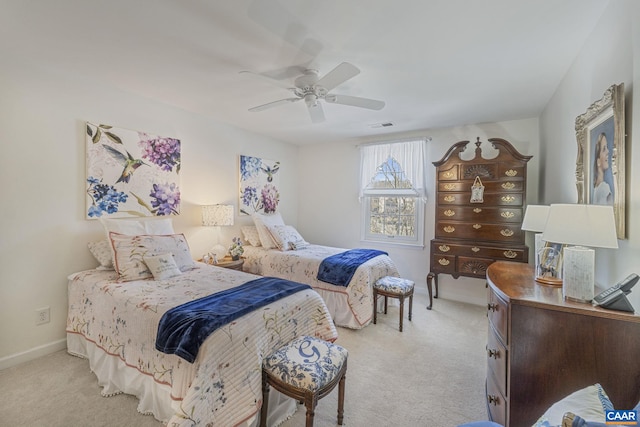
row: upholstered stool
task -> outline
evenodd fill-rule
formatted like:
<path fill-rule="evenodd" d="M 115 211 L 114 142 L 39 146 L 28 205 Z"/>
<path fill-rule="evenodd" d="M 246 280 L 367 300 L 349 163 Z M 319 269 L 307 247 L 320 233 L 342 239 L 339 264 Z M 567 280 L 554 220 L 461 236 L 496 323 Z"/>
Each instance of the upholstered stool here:
<path fill-rule="evenodd" d="M 373 313 L 373 323 L 376 324 L 377 320 L 377 302 L 378 296 L 384 296 L 384 313 L 387 314 L 387 298 L 390 297 L 399 299 L 400 311 L 399 331 L 402 332 L 403 328 L 404 306 L 404 300 L 407 296 L 409 299 L 409 313 L 408 318 L 410 322 L 412 318 L 412 304 L 414 288 L 414 282 L 408 279 L 390 276 L 386 276 L 378 280 L 373 286 L 373 298 L 374 302 Z"/>
<path fill-rule="evenodd" d="M 344 398 L 348 351 L 340 346 L 315 337 L 304 336 L 295 339 L 288 344 L 264 359 L 262 367 L 262 379 L 263 401 L 260 420 L 260 426 L 265 427 L 268 409 L 269 386 L 273 386 L 278 391 L 305 404 L 306 408 L 306 427 L 313 427 L 314 413 L 318 400 L 327 395 L 339 384 L 338 395 L 338 424 L 342 426 L 344 411 Z"/>

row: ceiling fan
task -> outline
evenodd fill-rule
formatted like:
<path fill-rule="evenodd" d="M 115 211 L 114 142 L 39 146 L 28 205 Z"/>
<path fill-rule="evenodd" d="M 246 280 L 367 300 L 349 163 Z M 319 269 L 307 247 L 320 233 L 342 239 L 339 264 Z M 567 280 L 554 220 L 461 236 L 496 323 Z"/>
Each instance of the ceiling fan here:
<path fill-rule="evenodd" d="M 282 82 L 248 71 L 244 71 L 240 73 L 247 73 L 258 76 L 291 91 L 296 97 L 282 99 L 250 108 L 249 112 L 257 112 L 289 103 L 305 100 L 313 124 L 323 122 L 325 118 L 323 109 L 319 101 L 323 100 L 326 102 L 376 110 L 380 110 L 385 106 L 385 102 L 372 99 L 329 93 L 337 86 L 359 74 L 361 70 L 349 63 L 343 62 L 321 78 L 318 75 L 318 71 L 313 69 L 307 69 L 298 77 L 294 81 L 295 87 L 283 86 Z"/>

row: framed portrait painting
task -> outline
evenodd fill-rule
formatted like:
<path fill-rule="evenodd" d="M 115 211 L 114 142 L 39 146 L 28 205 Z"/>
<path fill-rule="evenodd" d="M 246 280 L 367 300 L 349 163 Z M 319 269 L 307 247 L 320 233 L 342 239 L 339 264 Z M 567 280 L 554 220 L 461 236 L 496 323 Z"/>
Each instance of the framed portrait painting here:
<path fill-rule="evenodd" d="M 610 86 L 601 99 L 593 103 L 585 113 L 576 118 L 575 126 L 578 149 L 576 168 L 576 182 L 578 194 L 578 203 L 589 204 L 609 205 L 613 206 L 616 223 L 617 236 L 620 240 L 625 238 L 625 182 L 625 141 L 624 100 L 624 84 Z"/>

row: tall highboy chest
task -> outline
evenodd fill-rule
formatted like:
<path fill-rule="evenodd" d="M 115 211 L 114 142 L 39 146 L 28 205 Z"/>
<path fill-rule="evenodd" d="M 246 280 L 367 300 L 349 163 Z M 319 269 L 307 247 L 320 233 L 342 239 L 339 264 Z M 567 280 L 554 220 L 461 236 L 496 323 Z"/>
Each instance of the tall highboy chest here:
<path fill-rule="evenodd" d="M 527 162 L 533 157 L 520 154 L 508 141 L 498 138 L 487 139 L 498 152 L 497 157 L 484 158 L 479 137 L 475 143 L 475 157 L 463 160 L 460 155 L 469 146 L 469 141 L 461 141 L 451 146 L 442 159 L 433 163 L 436 168 L 436 191 L 435 236 L 430 245 L 430 271 L 427 278 L 430 300 L 428 308 L 432 307 L 432 282 L 435 282 L 435 297 L 438 291 L 438 274 L 449 274 L 456 278 L 462 276 L 484 278 L 488 266 L 496 260 L 505 260 L 523 262 L 528 262 L 528 249 L 524 241 L 525 236 L 521 228 L 526 192 Z"/>

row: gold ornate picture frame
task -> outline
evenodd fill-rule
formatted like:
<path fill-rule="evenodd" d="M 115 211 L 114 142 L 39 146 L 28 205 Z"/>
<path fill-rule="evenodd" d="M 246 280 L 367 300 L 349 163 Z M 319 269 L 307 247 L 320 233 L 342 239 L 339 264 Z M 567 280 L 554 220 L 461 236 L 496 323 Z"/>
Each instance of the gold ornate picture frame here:
<path fill-rule="evenodd" d="M 575 126 L 578 149 L 576 165 L 576 183 L 578 194 L 578 203 L 589 204 L 601 204 L 613 206 L 616 223 L 617 235 L 618 239 L 624 239 L 626 231 L 625 202 L 625 189 L 626 185 L 625 168 L 625 131 L 624 108 L 624 83 L 608 87 L 601 99 L 593 103 L 585 113 L 576 118 Z"/>

